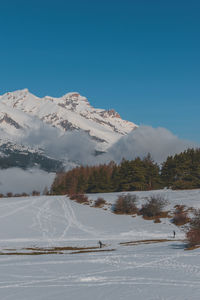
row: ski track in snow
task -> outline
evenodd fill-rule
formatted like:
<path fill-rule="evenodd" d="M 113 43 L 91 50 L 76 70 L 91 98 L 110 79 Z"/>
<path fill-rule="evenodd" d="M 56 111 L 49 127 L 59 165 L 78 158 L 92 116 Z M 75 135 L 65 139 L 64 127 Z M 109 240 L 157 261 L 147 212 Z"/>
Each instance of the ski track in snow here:
<path fill-rule="evenodd" d="M 70 202 L 71 201 L 67 199 L 63 199 L 63 207 L 62 205 L 64 212 L 65 216 L 68 222 L 68 226 L 67 227 L 64 231 L 61 237 L 62 238 L 65 236 L 70 227 L 73 227 L 78 229 L 89 234 L 97 237 L 99 234 L 100 233 L 93 228 L 88 226 L 86 226 L 79 222 L 77 218 L 76 217 L 75 213 Z"/>
<path fill-rule="evenodd" d="M 65 240 L 70 229 L 79 230 L 84 233 L 92 237 L 98 237 L 101 233 L 94 228 L 84 225 L 77 219 L 74 209 L 72 208 L 71 201 L 66 198 L 62 197 L 54 198 L 40 198 L 32 199 L 29 201 L 25 200 L 21 200 L 0 205 L 0 209 L 2 209 L 2 213 L 0 213 L 0 220 L 8 217 L 12 217 L 16 216 L 21 213 L 25 214 L 28 212 L 33 215 L 32 223 L 28 226 L 39 234 L 39 240 L 43 239 L 43 240 L 48 242 L 49 246 L 53 244 L 55 240 L 62 241 L 63 239 Z M 23 240 L 32 240 L 28 237 Z M 55 207 L 58 209 L 55 211 Z M 17 242 L 17 238 L 14 240 Z M 20 237 L 18 240 L 20 243 Z"/>
<path fill-rule="evenodd" d="M 106 270 L 91 272 L 87 272 L 62 276 L 58 274 L 48 275 L 50 271 L 46 270 L 45 276 L 39 275 L 35 276 L 31 275 L 27 276 L 23 275 L 15 275 L 13 274 L 9 277 L 17 277 L 22 279 L 4 281 L 0 281 L 0 289 L 42 287 L 68 287 L 72 286 L 81 287 L 85 287 L 117 285 L 135 285 L 166 286 L 171 286 L 192 288 L 196 288 L 200 290 L 199 283 L 199 276 L 195 279 L 189 280 L 174 279 L 164 278 L 156 278 L 145 276 L 121 276 L 117 275 L 119 270 L 125 274 L 127 273 L 123 271 L 131 270 L 133 271 L 137 268 L 144 268 L 148 267 L 158 269 L 164 266 L 159 264 L 164 262 L 170 268 L 170 263 L 175 261 L 181 255 L 173 255 L 169 257 L 165 256 L 165 257 L 159 260 L 154 260 L 144 264 L 137 264 L 130 266 L 122 268 L 124 263 L 125 266 L 128 262 L 123 262 L 124 257 L 119 254 L 117 257 L 119 261 L 122 265 L 119 269 L 117 264 L 116 266 Z M 191 271 L 192 267 L 199 269 L 199 267 L 189 265 L 185 264 L 179 264 L 181 271 Z M 49 261 L 45 264 L 48 266 L 52 263 Z M 67 263 L 71 262 L 62 261 L 61 264 Z M 105 261 L 110 257 L 104 256 Z M 191 273 L 196 276 L 195 272 Z M 30 263 L 30 266 L 35 265 Z M 4 264 L 1 266 L 7 266 Z M 24 265 L 22 263 L 21 267 Z M 95 264 L 95 261 L 92 262 Z M 141 255 L 139 255 L 141 259 Z"/>
<path fill-rule="evenodd" d="M 36 201 L 37 200 L 31 202 L 31 203 L 27 203 L 27 202 L 26 200 L 26 203 L 28 204 L 24 205 L 25 206 L 14 208 L 12 211 L 13 206 L 15 207 L 15 206 L 19 206 L 19 204 L 24 203 L 25 201 L 21 201 L 20 203 L 17 203 L 17 205 L 15 204 L 9 204 L 4 206 L 4 207 L 7 206 L 9 208 L 9 212 L 5 214 L 0 214 L 0 219 L 3 218 L 13 215 L 30 207 L 33 206 Z M 0 209 L 2 208 L 1 206 Z"/>
<path fill-rule="evenodd" d="M 46 299 L 44 290 L 49 289 L 53 291 L 59 290 L 62 295 L 61 299 L 69 293 L 69 289 L 81 289 L 83 293 L 88 293 L 86 289 L 101 288 L 104 292 L 111 287 L 118 290 L 127 286 L 129 290 L 133 290 L 137 287 L 141 288 L 141 299 L 149 299 L 151 298 L 142 298 L 142 291 L 145 289 L 155 289 L 155 290 L 176 288 L 180 291 L 183 289 L 191 289 L 191 294 L 194 289 L 200 292 L 199 279 L 199 272 L 193 272 L 195 269 L 199 271 L 199 266 L 192 265 L 185 263 L 177 263 L 174 267 L 173 263 L 179 258 L 184 258 L 180 255 L 171 255 L 162 257 L 161 259 L 155 260 L 155 256 L 149 257 L 150 261 L 146 263 L 138 263 L 131 260 L 142 259 L 142 255 L 131 256 L 126 256 L 119 253 L 115 258 L 105 255 L 102 256 L 100 265 L 97 257 L 95 261 L 96 254 L 90 256 L 85 263 L 96 265 L 94 271 L 90 272 L 76 271 L 72 268 L 70 273 L 67 266 L 73 263 L 67 260 L 60 261 L 60 265 L 65 266 L 64 271 L 59 269 L 59 261 L 48 261 L 44 264 L 39 262 L 35 263 L 30 261 L 25 264 L 18 262 L 18 266 L 22 271 L 21 275 L 16 274 L 12 271 L 7 280 L 0 280 L 0 296 L 2 291 L 8 290 L 10 294 L 10 299 L 16 299 L 15 293 L 11 293 L 12 290 L 17 291 L 31 289 L 43 291 L 43 297 L 39 296 L 33 297 L 30 299 Z M 190 272 L 193 277 L 177 278 L 166 278 L 166 275 L 158 275 L 159 270 L 167 267 L 169 274 L 178 273 L 177 274 Z M 76 258 L 72 258 L 74 264 L 77 266 L 84 263 L 84 256 L 76 262 Z M 151 299 L 181 299 L 176 296 L 171 296 L 163 298 L 159 295 Z M 138 268 L 143 270 L 143 276 L 134 273 Z M 2 264 L 0 259 L 1 266 L 4 267 L 8 266 L 13 268 L 14 264 Z M 32 271 L 37 265 L 37 275 L 31 275 Z M 151 269 L 151 276 L 144 270 Z M 57 266 L 56 271 L 51 266 L 53 265 Z M 30 275 L 22 274 L 27 272 L 27 267 Z M 116 258 L 117 262 L 113 263 L 114 261 Z M 120 277 L 119 272 L 123 274 Z M 177 265 L 179 266 L 177 273 Z M 107 266 L 108 270 L 104 270 Z M 41 275 L 39 270 L 42 270 Z M 80 299 L 82 299 L 80 294 Z"/>
<path fill-rule="evenodd" d="M 72 228 L 77 229 L 90 235 L 96 237 L 101 233 L 91 227 L 86 226 L 79 222 L 77 218 L 70 202 L 66 197 L 62 199 L 49 199 L 44 202 L 40 208 L 39 203 L 34 203 L 34 206 L 38 211 L 35 218 L 36 219 L 32 226 L 33 227 L 38 226 L 40 232 L 42 232 L 42 235 L 45 240 L 48 240 L 49 244 L 53 243 L 54 239 L 61 241 L 67 237 L 68 231 Z M 61 214 L 55 213 L 52 206 L 56 201 L 60 208 Z M 59 235 L 56 231 L 56 227 L 55 223 L 59 224 L 61 228 Z"/>
<path fill-rule="evenodd" d="M 111 265 L 111 267 L 107 270 L 79 273 L 74 275 L 61 276 L 55 275 L 49 276 L 49 271 L 47 270 L 45 276 L 31 276 L 33 275 L 25 276 L 23 275 L 15 277 L 20 277 L 24 280 L 0 281 L 0 289 L 4 288 L 41 287 L 53 287 L 81 286 L 87 285 L 89 287 L 93 286 L 121 285 L 134 285 L 179 286 L 179 287 L 183 286 L 199 288 L 199 274 L 200 266 L 192 265 L 184 263 L 175 263 L 179 257 L 190 257 L 190 255 L 182 255 L 178 254 L 165 256 L 155 261 L 155 255 L 151 255 L 149 263 L 140 263 L 132 262 L 133 256 L 127 256 L 119 254 L 114 257 L 104 256 L 101 261 L 106 265 Z M 123 276 L 113 275 L 119 270 L 125 274 L 128 270 L 133 271 L 139 268 L 153 268 L 160 269 L 164 268 L 177 269 L 177 265 L 181 271 L 192 273 L 193 276 L 197 277 L 196 280 L 178 280 L 162 278 L 154 278 L 146 276 L 141 277 L 129 276 Z M 61 261 L 60 264 L 69 264 L 72 262 L 66 261 Z M 89 262 L 94 264 L 96 263 L 95 256 L 93 261 L 89 259 Z M 139 255 L 134 256 L 134 260 L 143 256 L 138 254 Z M 9 264 L 4 264 L 1 266 L 9 266 L 14 265 L 11 263 Z M 51 265 L 51 261 L 46 262 L 46 266 Z M 18 262 L 18 266 L 23 266 L 23 263 Z M 75 263 L 82 263 L 82 260 L 79 260 Z M 117 259 L 117 263 L 112 263 L 115 259 Z M 30 266 L 34 266 L 35 264 L 30 262 Z M 130 258 L 128 262 L 124 259 Z M 57 263 L 53 261 L 52 264 Z M 26 262 L 24 266 L 27 266 Z M 41 266 L 40 262 L 38 265 Z"/>

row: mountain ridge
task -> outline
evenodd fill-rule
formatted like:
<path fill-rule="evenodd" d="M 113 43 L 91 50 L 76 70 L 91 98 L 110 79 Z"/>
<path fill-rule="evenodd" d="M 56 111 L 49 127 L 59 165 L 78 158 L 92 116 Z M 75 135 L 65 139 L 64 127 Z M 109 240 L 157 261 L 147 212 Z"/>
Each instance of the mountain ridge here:
<path fill-rule="evenodd" d="M 113 109 L 106 110 L 104 109 L 95 108 L 91 105 L 86 97 L 82 96 L 77 92 L 71 92 L 57 98 L 55 97 L 47 96 L 40 98 L 29 92 L 29 89 L 22 89 L 0 95 L 0 131 L 1 135 L 0 139 L 1 145 L 4 141 L 8 141 L 14 145 L 23 143 L 24 138 L 31 132 L 39 132 L 41 127 L 47 126 L 52 129 L 56 129 L 56 136 L 63 136 L 67 133 L 72 132 L 81 132 L 85 133 L 96 143 L 95 150 L 104 152 L 122 137 L 138 127 L 136 124 L 122 119 L 118 113 Z M 33 146 L 38 148 L 38 144 Z"/>

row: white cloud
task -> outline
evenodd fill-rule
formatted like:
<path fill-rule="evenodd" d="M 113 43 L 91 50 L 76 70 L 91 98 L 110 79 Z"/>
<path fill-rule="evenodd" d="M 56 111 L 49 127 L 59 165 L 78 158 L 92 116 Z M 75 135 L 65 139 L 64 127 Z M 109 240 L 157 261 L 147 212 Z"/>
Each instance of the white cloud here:
<path fill-rule="evenodd" d="M 150 153 L 152 157 L 156 162 L 160 163 L 164 161 L 167 157 L 167 156 L 182 152 L 188 148 L 195 147 L 199 146 L 193 142 L 182 140 L 173 134 L 168 130 L 164 128 L 153 128 L 150 126 L 141 126 L 134 130 L 128 135 L 123 137 L 115 144 L 110 148 L 107 155 L 108 159 L 112 159 L 117 162 L 121 161 L 123 157 L 130 160 L 139 157 L 143 157 Z"/>
<path fill-rule="evenodd" d="M 78 164 L 95 164 L 107 162 L 113 160 L 117 162 L 121 161 L 123 157 L 127 159 L 133 159 L 138 156 L 143 157 L 150 153 L 152 157 L 156 162 L 161 163 L 170 155 L 174 155 L 175 153 L 179 153 L 190 147 L 197 147 L 198 145 L 193 142 L 182 140 L 180 139 L 168 130 L 164 128 L 154 128 L 150 126 L 141 126 L 127 135 L 122 137 L 119 141 L 109 148 L 107 153 L 94 157 L 95 149 L 97 144 L 90 138 L 88 134 L 83 131 L 73 131 L 60 134 L 60 131 L 45 124 L 41 124 L 37 129 L 30 131 L 23 141 L 24 142 L 32 146 L 37 145 L 45 150 L 47 154 L 56 159 L 64 159 L 68 161 L 72 161 Z"/>
<path fill-rule="evenodd" d="M 38 128 L 28 132 L 24 139 L 23 137 L 22 143 L 28 144 L 32 147 L 36 145 L 41 148 L 45 150 L 45 152 L 53 158 L 58 159 L 63 159 L 83 164 L 87 164 L 94 160 L 94 154 L 96 146 L 96 143 L 90 138 L 88 134 L 83 131 L 74 131 L 61 133 L 57 128 L 53 128 L 45 124 L 41 124 Z"/>
<path fill-rule="evenodd" d="M 55 176 L 55 174 L 53 173 L 48 173 L 44 171 L 37 169 L 21 170 L 23 169 L 17 168 L 11 168 L 7 169 L 1 169 L 0 172 L 0 193 L 1 193 L 5 194 L 9 192 L 16 193 L 21 193 L 23 192 L 30 193 L 34 190 L 40 191 L 41 192 L 43 191 L 45 187 L 50 187 Z"/>

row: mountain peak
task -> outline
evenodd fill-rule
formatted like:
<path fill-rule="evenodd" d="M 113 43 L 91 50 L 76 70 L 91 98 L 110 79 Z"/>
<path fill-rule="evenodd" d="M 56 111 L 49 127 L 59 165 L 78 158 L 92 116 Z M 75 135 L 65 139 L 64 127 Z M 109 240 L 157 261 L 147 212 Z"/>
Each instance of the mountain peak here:
<path fill-rule="evenodd" d="M 33 96 L 35 96 L 31 94 L 27 88 L 23 89 L 17 90 L 16 91 L 8 92 L 1 96 L 2 99 L 11 99 L 15 100 L 13 99 L 25 98 L 31 95 Z"/>
<path fill-rule="evenodd" d="M 22 89 L 21 89 L 14 91 L 5 93 L 8 94 L 29 94 L 30 93 L 28 89 L 26 88 Z"/>
<path fill-rule="evenodd" d="M 68 93 L 61 97 L 62 99 L 66 99 L 71 101 L 74 102 L 80 102 L 78 103 L 83 102 L 90 104 L 89 103 L 86 97 L 82 96 L 77 92 L 72 92 Z"/>
<path fill-rule="evenodd" d="M 71 92 L 64 94 L 62 97 L 62 98 L 67 97 L 67 98 L 72 97 L 76 97 L 74 98 L 80 97 L 80 93 L 76 92 Z"/>
<path fill-rule="evenodd" d="M 86 97 L 81 96 L 78 92 L 71 92 L 66 94 L 60 98 L 59 97 L 60 103 L 59 105 L 65 107 L 65 108 L 75 112 L 82 113 L 87 111 L 91 109 L 91 106 Z"/>
<path fill-rule="evenodd" d="M 28 88 L 23 88 L 25 89 L 18 90 L 21 91 L 23 93 L 29 93 L 29 92 Z"/>

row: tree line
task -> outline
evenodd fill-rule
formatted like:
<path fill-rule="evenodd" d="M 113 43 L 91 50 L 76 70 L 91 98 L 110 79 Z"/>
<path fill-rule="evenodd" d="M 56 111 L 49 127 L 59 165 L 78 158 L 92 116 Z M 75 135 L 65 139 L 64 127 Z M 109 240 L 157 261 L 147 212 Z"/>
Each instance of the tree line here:
<path fill-rule="evenodd" d="M 123 159 L 120 164 L 117 164 L 113 161 L 107 164 L 102 164 L 95 166 L 83 166 L 77 167 L 69 171 L 57 173 L 57 174 L 51 188 L 51 194 L 64 194 L 116 192 L 125 191 L 136 191 L 161 189 L 165 187 L 175 189 L 187 189 L 200 188 L 200 149 L 189 149 L 181 153 L 173 156 L 169 156 L 164 163 L 160 166 L 152 160 L 151 156 L 149 155 L 142 159 L 138 157 L 133 160 L 129 160 Z"/>

